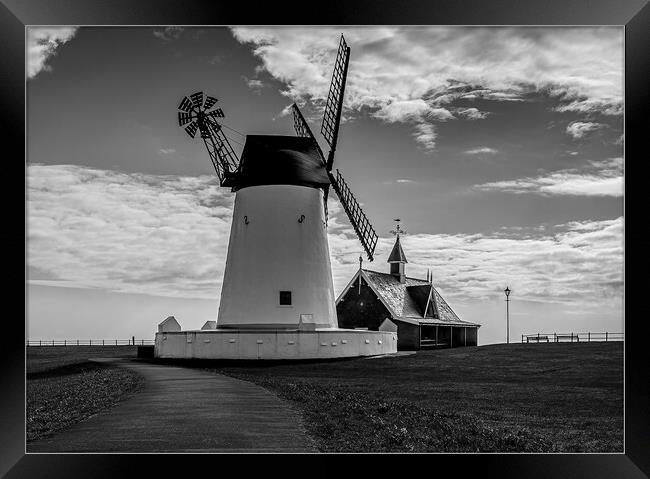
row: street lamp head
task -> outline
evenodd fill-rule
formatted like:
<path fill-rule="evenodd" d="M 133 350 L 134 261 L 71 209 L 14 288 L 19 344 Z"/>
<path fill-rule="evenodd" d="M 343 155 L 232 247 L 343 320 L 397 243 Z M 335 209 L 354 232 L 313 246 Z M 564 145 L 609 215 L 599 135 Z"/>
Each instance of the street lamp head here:
<path fill-rule="evenodd" d="M 507 286 L 506 289 L 504 291 L 505 294 L 507 298 L 508 298 L 511 292 L 511 291 Z"/>

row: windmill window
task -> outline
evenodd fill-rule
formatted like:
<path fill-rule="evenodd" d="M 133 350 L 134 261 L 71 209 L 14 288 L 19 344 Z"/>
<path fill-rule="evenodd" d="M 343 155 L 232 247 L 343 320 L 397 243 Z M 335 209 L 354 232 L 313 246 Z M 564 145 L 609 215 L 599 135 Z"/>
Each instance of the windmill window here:
<path fill-rule="evenodd" d="M 279 294 L 279 304 L 282 305 L 287 306 L 292 305 L 292 296 L 291 291 L 280 291 Z"/>

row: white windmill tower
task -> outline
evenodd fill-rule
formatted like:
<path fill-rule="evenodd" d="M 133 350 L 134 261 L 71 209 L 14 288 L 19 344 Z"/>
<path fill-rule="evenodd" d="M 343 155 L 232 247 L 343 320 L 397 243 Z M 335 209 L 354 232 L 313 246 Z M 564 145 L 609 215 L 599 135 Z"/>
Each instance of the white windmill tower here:
<path fill-rule="evenodd" d="M 192 138 L 200 131 L 221 184 L 236 193 L 221 299 L 215 332 L 261 333 L 273 331 L 278 342 L 277 332 L 304 331 L 309 330 L 345 333 L 338 328 L 327 235 L 327 199 L 330 185 L 334 189 L 371 262 L 377 242 L 377 235 L 339 171 L 332 173 L 341 116 L 350 49 L 341 35 L 339 47 L 322 123 L 321 132 L 330 148 L 326 158 L 297 105 L 292 105 L 296 136 L 264 135 L 247 135 L 241 158 L 237 158 L 217 119 L 224 116 L 221 109 L 211 110 L 217 100 L 199 92 L 183 99 L 179 107 L 179 122 Z M 358 342 L 340 338 L 332 343 L 340 346 Z M 362 344 L 372 344 L 366 338 Z M 260 338 L 256 344 L 265 344 Z"/>

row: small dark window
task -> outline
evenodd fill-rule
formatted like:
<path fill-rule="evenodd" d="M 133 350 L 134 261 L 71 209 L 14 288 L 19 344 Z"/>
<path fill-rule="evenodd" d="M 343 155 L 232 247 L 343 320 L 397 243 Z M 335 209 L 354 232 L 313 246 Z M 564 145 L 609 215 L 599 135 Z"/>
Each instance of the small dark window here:
<path fill-rule="evenodd" d="M 280 291 L 279 296 L 279 304 L 282 305 L 290 305 L 292 304 L 291 291 Z"/>

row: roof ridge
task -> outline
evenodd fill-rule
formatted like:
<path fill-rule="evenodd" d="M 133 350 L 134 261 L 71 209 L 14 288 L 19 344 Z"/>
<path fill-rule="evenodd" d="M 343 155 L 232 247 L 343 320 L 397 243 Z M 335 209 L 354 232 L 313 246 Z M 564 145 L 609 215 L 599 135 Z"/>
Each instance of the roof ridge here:
<path fill-rule="evenodd" d="M 384 275 L 389 276 L 393 276 L 391 273 L 372 270 L 371 270 L 363 268 L 361 269 L 366 272 Z M 425 279 L 418 278 L 407 276 L 404 278 L 408 279 L 425 282 L 425 283 L 429 284 L 427 280 Z"/>

